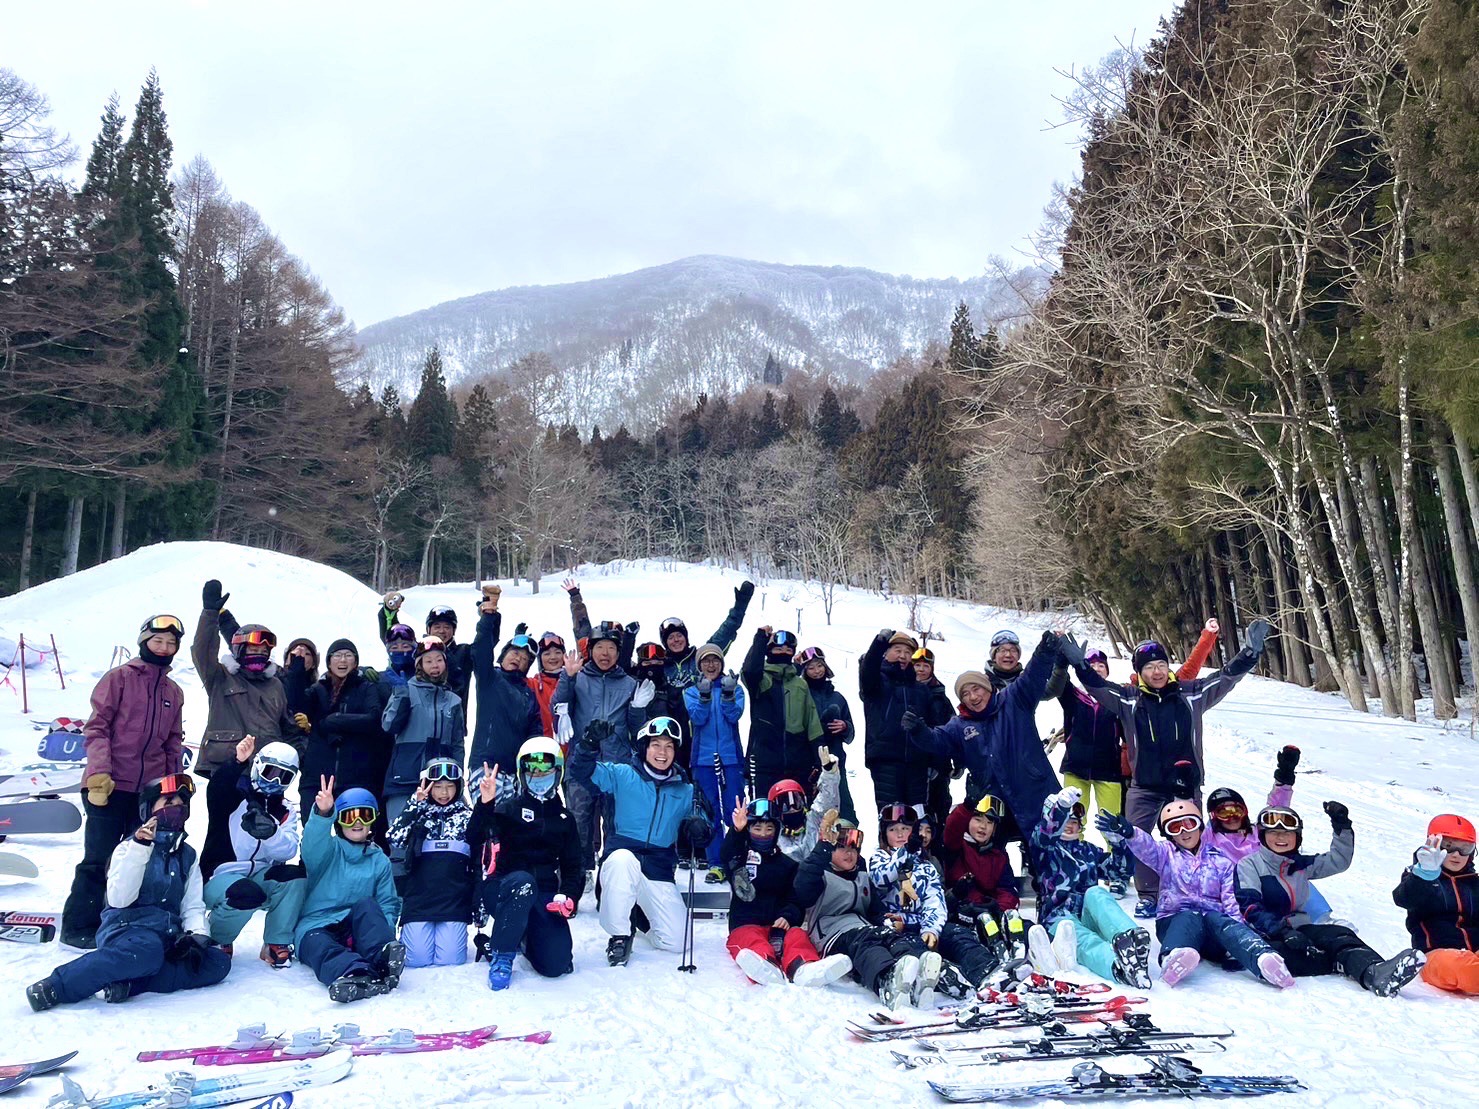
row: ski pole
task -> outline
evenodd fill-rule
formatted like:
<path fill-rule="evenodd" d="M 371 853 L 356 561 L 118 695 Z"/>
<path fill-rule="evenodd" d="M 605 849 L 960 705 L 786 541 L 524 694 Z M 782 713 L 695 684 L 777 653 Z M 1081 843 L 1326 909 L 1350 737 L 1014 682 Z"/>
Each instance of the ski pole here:
<path fill-rule="evenodd" d="M 690 858 L 689 879 L 689 888 L 685 924 L 682 959 L 679 968 L 680 972 L 693 973 L 696 969 L 696 965 L 693 960 L 694 944 L 694 916 L 695 874 L 692 864 L 694 860 Z"/>

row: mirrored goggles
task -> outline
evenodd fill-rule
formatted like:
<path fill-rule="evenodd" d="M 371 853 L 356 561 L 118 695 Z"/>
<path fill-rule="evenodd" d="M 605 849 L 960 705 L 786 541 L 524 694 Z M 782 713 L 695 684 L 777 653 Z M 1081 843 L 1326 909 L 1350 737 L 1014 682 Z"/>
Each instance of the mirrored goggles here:
<path fill-rule="evenodd" d="M 1003 804 L 999 798 L 989 794 L 982 796 L 975 806 L 975 813 L 986 817 L 994 822 L 998 821 L 1000 814 L 1003 810 Z"/>
<path fill-rule="evenodd" d="M 507 644 L 513 648 L 526 651 L 532 654 L 538 654 L 538 647 L 534 640 L 526 634 L 521 633 L 511 637 Z"/>
<path fill-rule="evenodd" d="M 880 811 L 880 822 L 885 825 L 899 823 L 914 824 L 917 820 L 917 815 L 912 806 L 900 803 L 885 805 Z"/>
<path fill-rule="evenodd" d="M 558 766 L 558 761 L 554 755 L 546 752 L 535 752 L 521 757 L 520 763 L 526 773 L 535 774 L 545 774 L 553 772 Z"/>
<path fill-rule="evenodd" d="M 911 661 L 916 662 L 926 662 L 933 665 L 935 661 L 933 651 L 926 647 L 921 647 L 912 654 Z"/>
<path fill-rule="evenodd" d="M 1019 638 L 1015 632 L 1008 630 L 1003 630 L 994 634 L 990 642 L 990 647 L 995 648 L 1004 645 L 1020 646 L 1020 642 Z"/>
<path fill-rule="evenodd" d="M 378 817 L 378 810 L 371 806 L 358 806 L 345 809 L 339 813 L 336 819 L 338 824 L 347 828 L 359 826 L 369 827 L 373 825 Z"/>
<path fill-rule="evenodd" d="M 1069 819 L 1076 821 L 1082 824 L 1086 816 L 1086 808 L 1083 802 L 1079 801 L 1072 804 L 1069 813 Z"/>
<path fill-rule="evenodd" d="M 552 647 L 558 648 L 563 651 L 566 650 L 566 644 L 562 637 L 551 631 L 547 631 L 540 636 L 538 643 L 538 647 L 541 652 Z"/>
<path fill-rule="evenodd" d="M 676 720 L 667 716 L 659 716 L 651 720 L 642 728 L 641 735 L 646 738 L 665 737 L 676 743 L 681 739 L 681 727 Z"/>
<path fill-rule="evenodd" d="M 794 651 L 797 645 L 796 636 L 791 631 L 781 630 L 775 632 L 772 636 L 770 642 L 770 648 L 789 647 Z"/>
<path fill-rule="evenodd" d="M 157 615 L 145 622 L 141 629 L 142 633 L 149 634 L 159 632 L 172 633 L 178 636 L 184 636 L 184 625 L 179 618 L 172 615 Z"/>
<path fill-rule="evenodd" d="M 814 660 L 826 661 L 822 651 L 815 647 L 810 647 L 803 650 L 795 656 L 795 661 L 798 666 L 805 666 Z"/>
<path fill-rule="evenodd" d="M 461 767 L 452 759 L 439 759 L 429 762 L 423 773 L 423 779 L 429 782 L 445 781 L 452 782 L 460 782 L 463 776 Z"/>
<path fill-rule="evenodd" d="M 843 821 L 838 821 L 836 825 L 836 838 L 833 844 L 834 848 L 849 848 L 861 850 L 863 843 L 863 834 L 862 830 Z"/>
<path fill-rule="evenodd" d="M 1174 836 L 1186 832 L 1198 830 L 1203 827 L 1203 821 L 1200 816 L 1190 814 L 1170 819 L 1164 824 L 1163 829 L 1167 836 Z"/>
<path fill-rule="evenodd" d="M 1274 830 L 1301 831 L 1302 827 L 1302 821 L 1298 814 L 1290 809 L 1279 808 L 1265 810 L 1259 814 L 1258 821 L 1260 828 Z"/>
<path fill-rule="evenodd" d="M 261 768 L 259 775 L 264 781 L 273 782 L 284 788 L 291 784 L 295 776 L 295 771 L 290 767 L 272 763 L 268 763 Z"/>
<path fill-rule="evenodd" d="M 1246 806 L 1237 802 L 1225 802 L 1217 807 L 1211 814 L 1214 818 L 1223 821 L 1243 820 L 1247 815 Z"/>
<path fill-rule="evenodd" d="M 189 775 L 181 774 L 174 774 L 163 777 L 158 783 L 160 796 L 176 795 L 188 798 L 194 794 L 196 788 L 193 780 Z"/>
<path fill-rule="evenodd" d="M 253 646 L 265 645 L 271 647 L 276 645 L 276 637 L 271 631 L 264 629 L 254 629 L 249 631 L 239 631 L 233 635 L 231 640 L 232 646 L 244 645 Z"/>

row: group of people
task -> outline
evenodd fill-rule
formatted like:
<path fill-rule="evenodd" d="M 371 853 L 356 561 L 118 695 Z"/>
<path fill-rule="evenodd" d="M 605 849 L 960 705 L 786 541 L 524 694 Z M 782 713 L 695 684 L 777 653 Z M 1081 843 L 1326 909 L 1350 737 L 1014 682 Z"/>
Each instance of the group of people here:
<path fill-rule="evenodd" d="M 1333 841 L 1325 854 L 1303 853 L 1303 819 L 1290 807 L 1298 750 L 1281 751 L 1268 804 L 1255 817 L 1235 790 L 1214 789 L 1203 808 L 1202 716 L 1257 664 L 1269 626 L 1255 621 L 1240 654 L 1205 678 L 1197 676 L 1218 631 L 1211 621 L 1195 656 L 1177 673 L 1159 643 L 1135 648 L 1131 685 L 1110 682 L 1105 655 L 1047 631 L 1024 666 L 1017 635 L 997 632 L 984 670 L 958 675 L 952 704 L 926 644 L 884 628 L 860 655 L 858 688 L 865 730 L 864 761 L 881 808 L 871 857 L 846 783 L 853 714 L 824 653 L 783 629 L 758 627 L 737 673 L 725 665 L 754 589 L 747 581 L 715 634 L 695 646 L 682 619 L 663 620 L 657 642 L 638 642 L 639 624 L 590 620 L 578 585 L 567 580 L 574 642 L 519 626 L 501 643 L 500 588 L 484 588 L 472 643 L 457 643 L 457 612 L 434 607 L 421 634 L 401 621 L 401 595 L 383 597 L 378 619 L 387 666 L 367 667 L 352 640 L 334 640 L 321 660 L 313 642 L 295 638 L 275 662 L 273 632 L 232 618 L 221 582 L 205 583 L 191 653 L 210 706 L 193 773 L 205 781 L 207 830 L 198 858 L 184 831 L 196 785 L 184 762 L 182 691 L 168 674 L 186 632 L 179 618 L 157 615 L 139 629 L 138 655 L 99 680 L 86 729 L 83 854 L 63 916 L 62 942 L 86 951 L 26 990 L 32 1007 L 213 985 L 228 974 L 236 941 L 255 912 L 265 913 L 261 958 L 276 969 L 303 962 L 340 1002 L 394 990 L 405 968 L 466 963 L 470 925 L 492 989 L 509 987 L 518 954 L 542 977 L 573 971 L 570 919 L 593 887 L 611 966 L 627 963 L 638 935 L 660 950 L 678 950 L 692 924 L 676 875 L 685 866 L 731 888 L 728 952 L 750 980 L 820 986 L 852 977 L 891 1004 L 970 995 L 1015 958 L 1046 972 L 1083 969 L 1131 986 L 1150 987 L 1150 933 L 1118 904 L 1134 869 L 1135 917 L 1155 919 L 1162 982 L 1176 986 L 1206 958 L 1286 989 L 1297 976 L 1341 972 L 1376 994 L 1390 995 L 1420 972 L 1439 988 L 1479 994 L 1473 824 L 1454 814 L 1436 816 L 1393 897 L 1407 910 L 1413 946 L 1387 960 L 1339 921 L 1311 882 L 1349 868 L 1355 841 L 1345 806 L 1326 801 Z M 1044 744 L 1034 717 L 1045 699 L 1063 703 L 1064 729 Z M 1085 840 L 1091 797 L 1108 851 Z M 965 801 L 952 804 L 950 783 L 967 774 Z M 1048 758 L 1061 740 L 1064 785 Z M 1005 847 L 1021 843 L 1021 880 Z"/>

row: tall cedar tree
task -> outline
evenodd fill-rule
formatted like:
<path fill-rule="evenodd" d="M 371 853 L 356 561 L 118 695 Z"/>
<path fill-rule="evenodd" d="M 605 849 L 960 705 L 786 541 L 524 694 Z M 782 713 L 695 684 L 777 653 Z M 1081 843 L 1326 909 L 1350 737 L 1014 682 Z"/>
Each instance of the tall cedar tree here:
<path fill-rule="evenodd" d="M 767 393 L 760 409 L 756 415 L 752 424 L 751 445 L 754 449 L 763 449 L 780 439 L 784 433 L 773 393 Z"/>
<path fill-rule="evenodd" d="M 433 346 L 424 362 L 419 390 L 408 415 L 407 427 L 409 451 L 413 458 L 428 459 L 452 454 L 456 443 L 458 412 L 447 391 L 439 349 Z"/>

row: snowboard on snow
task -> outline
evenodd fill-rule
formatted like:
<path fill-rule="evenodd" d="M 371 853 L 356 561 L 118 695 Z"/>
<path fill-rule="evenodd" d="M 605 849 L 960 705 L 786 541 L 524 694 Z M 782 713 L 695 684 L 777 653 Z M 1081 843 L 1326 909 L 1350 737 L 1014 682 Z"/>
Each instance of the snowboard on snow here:
<path fill-rule="evenodd" d="M 15 803 L 0 803 L 0 836 L 23 834 L 43 834 L 66 833 L 78 830 L 82 823 L 82 813 L 76 805 L 64 800 L 28 800 Z"/>
<path fill-rule="evenodd" d="M 34 1076 L 46 1073 L 63 1066 L 78 1053 L 74 1051 L 52 1059 L 22 1064 L 0 1065 L 0 1093 L 6 1092 L 19 1086 Z"/>
<path fill-rule="evenodd" d="M 80 792 L 83 782 L 83 769 L 80 765 L 74 769 L 70 768 L 23 771 L 15 774 L 0 776 L 0 798 L 33 797 L 58 797 L 63 794 Z"/>
<path fill-rule="evenodd" d="M 54 913 L 28 913 L 20 911 L 0 910 L 0 940 L 9 940 L 17 942 L 40 943 L 49 942 L 55 938 L 60 916 Z"/>
<path fill-rule="evenodd" d="M 0 876 L 5 876 L 27 878 L 34 878 L 39 876 L 39 871 L 35 864 L 21 855 L 7 852 L 0 852 Z"/>

